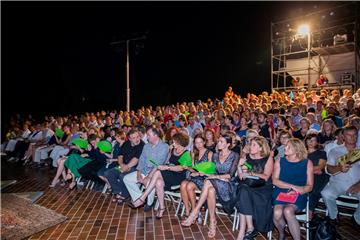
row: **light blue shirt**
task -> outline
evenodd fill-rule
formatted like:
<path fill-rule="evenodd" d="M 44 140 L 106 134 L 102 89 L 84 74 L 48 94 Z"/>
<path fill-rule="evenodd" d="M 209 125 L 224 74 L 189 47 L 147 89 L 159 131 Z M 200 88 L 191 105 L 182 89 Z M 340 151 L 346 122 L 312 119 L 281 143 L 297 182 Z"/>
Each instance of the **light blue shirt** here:
<path fill-rule="evenodd" d="M 158 167 L 149 160 L 151 160 L 155 161 L 158 165 L 161 165 L 165 163 L 167 159 L 169 148 L 169 146 L 165 143 L 163 141 L 159 140 L 159 142 L 155 145 L 153 145 L 149 143 L 145 144 L 145 145 L 142 152 L 140 156 L 138 165 L 136 169 L 145 175 L 148 175 L 154 167 Z"/>

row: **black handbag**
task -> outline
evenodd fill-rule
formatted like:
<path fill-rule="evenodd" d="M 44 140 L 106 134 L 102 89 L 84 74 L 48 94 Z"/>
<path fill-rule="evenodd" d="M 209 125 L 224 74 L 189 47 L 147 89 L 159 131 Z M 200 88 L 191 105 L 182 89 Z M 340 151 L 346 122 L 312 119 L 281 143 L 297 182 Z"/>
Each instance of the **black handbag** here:
<path fill-rule="evenodd" d="M 256 188 L 264 186 L 266 182 L 264 179 L 257 177 L 249 176 L 245 178 L 242 182 L 242 183 L 247 185 L 252 188 Z"/>

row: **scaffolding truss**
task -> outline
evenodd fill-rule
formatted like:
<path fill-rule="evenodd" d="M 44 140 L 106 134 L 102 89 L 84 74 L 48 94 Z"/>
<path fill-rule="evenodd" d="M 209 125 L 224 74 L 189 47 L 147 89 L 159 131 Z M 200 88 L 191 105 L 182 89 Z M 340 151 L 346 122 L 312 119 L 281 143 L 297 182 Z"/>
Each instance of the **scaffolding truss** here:
<path fill-rule="evenodd" d="M 339 3 L 330 8 L 311 13 L 306 15 L 282 21 L 271 23 L 271 74 L 272 90 L 280 90 L 290 91 L 296 89 L 303 88 L 311 90 L 318 90 L 322 88 L 331 89 L 338 89 L 349 88 L 356 89 L 360 87 L 360 52 L 359 2 L 349 2 L 347 3 Z M 319 87 L 316 85 L 316 81 L 322 74 L 326 76 L 331 80 L 326 85 Z M 308 24 L 310 31 L 306 34 L 299 34 L 297 28 L 302 24 Z M 293 79 L 301 79 L 304 85 L 298 86 L 294 86 Z"/>

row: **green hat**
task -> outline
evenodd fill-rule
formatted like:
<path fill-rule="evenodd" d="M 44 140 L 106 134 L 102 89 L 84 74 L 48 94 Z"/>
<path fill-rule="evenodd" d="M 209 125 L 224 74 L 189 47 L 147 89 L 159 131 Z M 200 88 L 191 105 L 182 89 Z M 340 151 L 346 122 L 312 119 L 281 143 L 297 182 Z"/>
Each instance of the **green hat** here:
<path fill-rule="evenodd" d="M 79 138 L 75 138 L 77 139 L 72 140 L 72 144 L 73 144 L 83 149 L 87 148 L 88 144 L 88 141 L 84 139 Z"/>
<path fill-rule="evenodd" d="M 190 154 L 187 150 L 186 152 L 182 154 L 178 161 L 179 162 L 181 166 L 188 167 L 192 167 L 192 159 Z"/>
<path fill-rule="evenodd" d="M 58 138 L 62 138 L 64 135 L 64 131 L 60 128 L 56 128 L 55 130 L 55 134 Z"/>
<path fill-rule="evenodd" d="M 214 174 L 216 170 L 216 165 L 212 162 L 204 162 L 200 163 L 194 166 L 193 169 L 198 170 L 196 171 L 201 172 L 207 174 Z"/>
<path fill-rule="evenodd" d="M 102 141 L 101 141 L 97 143 L 97 147 L 104 152 L 109 153 L 111 153 L 112 149 L 112 147 L 111 143 L 105 140 L 104 140 Z"/>

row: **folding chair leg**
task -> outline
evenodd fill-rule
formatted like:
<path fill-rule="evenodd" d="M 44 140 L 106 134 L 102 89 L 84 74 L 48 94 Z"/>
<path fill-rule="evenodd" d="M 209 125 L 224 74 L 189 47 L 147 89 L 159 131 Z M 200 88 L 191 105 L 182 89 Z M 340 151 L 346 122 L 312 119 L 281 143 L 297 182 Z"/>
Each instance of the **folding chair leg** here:
<path fill-rule="evenodd" d="M 185 212 L 185 207 L 183 203 L 181 214 L 181 216 L 183 216 Z"/>
<path fill-rule="evenodd" d="M 178 205 L 176 209 L 175 216 L 177 216 L 179 212 L 182 205 L 183 205 L 182 200 L 179 200 Z"/>
<path fill-rule="evenodd" d="M 106 193 L 107 187 L 108 189 L 108 184 L 106 182 L 102 191 L 103 194 Z"/>
<path fill-rule="evenodd" d="M 232 227 L 232 231 L 235 231 L 236 223 L 237 225 L 237 221 L 238 215 L 237 210 L 235 207 L 234 214 L 233 224 Z"/>
<path fill-rule="evenodd" d="M 204 221 L 203 225 L 205 226 L 207 224 L 208 214 L 208 209 L 206 209 Z"/>

